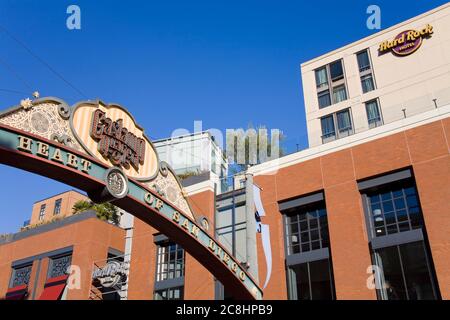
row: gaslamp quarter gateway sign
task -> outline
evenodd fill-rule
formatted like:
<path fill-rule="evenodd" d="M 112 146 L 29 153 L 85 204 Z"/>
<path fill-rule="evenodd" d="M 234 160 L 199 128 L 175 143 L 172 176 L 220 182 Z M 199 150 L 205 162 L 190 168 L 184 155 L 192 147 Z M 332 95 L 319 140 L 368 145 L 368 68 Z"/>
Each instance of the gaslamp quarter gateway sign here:
<path fill-rule="evenodd" d="M 118 105 L 107 105 L 100 101 L 81 102 L 70 108 L 63 100 L 50 97 L 27 102 L 0 113 L 0 163 L 33 172 L 62 182 L 87 192 L 90 198 L 98 202 L 109 201 L 157 229 L 174 241 L 178 243 L 212 273 L 218 280 L 227 285 L 227 289 L 236 299 L 262 299 L 262 292 L 257 283 L 230 253 L 208 233 L 208 230 L 196 222 L 196 216 L 189 205 L 179 181 L 171 168 L 165 163 L 159 161 L 155 148 L 127 110 Z"/>

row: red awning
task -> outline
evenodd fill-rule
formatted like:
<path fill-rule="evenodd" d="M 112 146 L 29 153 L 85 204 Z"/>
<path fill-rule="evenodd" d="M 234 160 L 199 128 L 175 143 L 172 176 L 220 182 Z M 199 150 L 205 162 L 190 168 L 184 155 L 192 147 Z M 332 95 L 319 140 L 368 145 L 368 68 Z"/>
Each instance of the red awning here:
<path fill-rule="evenodd" d="M 5 299 L 6 300 L 24 300 L 28 292 L 28 288 L 26 284 L 12 288 L 9 289 L 6 294 Z"/>
<path fill-rule="evenodd" d="M 66 276 L 64 276 L 48 279 L 44 287 L 44 290 L 38 300 L 59 300 L 65 288 L 68 276 L 64 275 Z"/>

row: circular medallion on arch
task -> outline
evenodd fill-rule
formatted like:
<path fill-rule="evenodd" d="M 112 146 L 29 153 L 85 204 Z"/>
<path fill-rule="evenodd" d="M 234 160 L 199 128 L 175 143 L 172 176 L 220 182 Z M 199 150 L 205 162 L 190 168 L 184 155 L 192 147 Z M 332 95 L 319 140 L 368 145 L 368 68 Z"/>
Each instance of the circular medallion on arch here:
<path fill-rule="evenodd" d="M 197 223 L 199 223 L 203 230 L 208 231 L 210 227 L 210 224 L 208 218 L 204 216 L 201 216 L 197 218 Z"/>
<path fill-rule="evenodd" d="M 125 197 L 128 193 L 128 180 L 126 176 L 121 169 L 115 167 L 109 169 L 106 174 L 106 187 L 108 191 L 114 198 L 119 199 Z"/>

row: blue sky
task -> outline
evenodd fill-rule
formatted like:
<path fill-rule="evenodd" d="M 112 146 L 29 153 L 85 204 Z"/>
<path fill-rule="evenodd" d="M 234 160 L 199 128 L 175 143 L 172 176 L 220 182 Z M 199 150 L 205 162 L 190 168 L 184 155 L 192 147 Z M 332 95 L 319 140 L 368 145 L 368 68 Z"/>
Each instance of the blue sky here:
<path fill-rule="evenodd" d="M 185 128 L 193 132 L 193 120 L 203 120 L 203 129 L 214 128 L 221 129 L 246 127 L 250 124 L 281 129 L 286 136 L 285 148 L 291 152 L 307 146 L 305 119 L 300 74 L 300 63 L 374 33 L 366 27 L 366 8 L 372 4 L 380 5 L 382 29 L 441 5 L 447 1 L 328 1 L 137 1 L 64 1 L 0 0 L 0 25 L 27 45 L 30 49 L 90 99 L 99 98 L 106 102 L 117 102 L 130 110 L 152 139 L 170 136 L 175 128 Z M 59 78 L 0 29 L 0 110 L 15 105 L 33 90 L 38 90 L 42 96 L 57 96 L 72 104 L 85 98 Z M 0 165 L 2 210 L 3 218 L 0 224 L 0 233 L 16 231 L 23 221 L 29 218 L 32 204 L 37 200 L 68 189 L 68 186 L 12 168 Z M 67 6 L 75 4 L 81 8 L 81 30 L 70 30 L 66 28 Z"/>

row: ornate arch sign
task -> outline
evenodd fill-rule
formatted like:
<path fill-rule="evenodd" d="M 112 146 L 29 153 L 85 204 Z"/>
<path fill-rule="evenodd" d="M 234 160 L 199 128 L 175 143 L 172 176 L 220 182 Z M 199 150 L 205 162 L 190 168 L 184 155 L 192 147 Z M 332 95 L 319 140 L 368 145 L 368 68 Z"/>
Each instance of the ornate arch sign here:
<path fill-rule="evenodd" d="M 71 107 L 58 98 L 49 97 L 35 100 L 23 100 L 20 105 L 11 108 L 0 113 L 0 163 L 5 164 L 57 180 L 87 192 L 90 198 L 98 202 L 109 201 L 157 229 L 179 244 L 223 283 L 227 283 L 227 288 L 237 299 L 262 299 L 262 292 L 257 283 L 228 251 L 208 234 L 206 227 L 198 224 L 177 177 L 167 163 L 161 162 L 153 145 L 130 113 L 120 105 L 114 104 L 109 105 L 99 101 L 80 102 Z"/>

